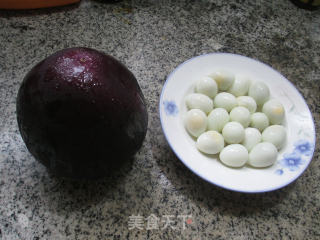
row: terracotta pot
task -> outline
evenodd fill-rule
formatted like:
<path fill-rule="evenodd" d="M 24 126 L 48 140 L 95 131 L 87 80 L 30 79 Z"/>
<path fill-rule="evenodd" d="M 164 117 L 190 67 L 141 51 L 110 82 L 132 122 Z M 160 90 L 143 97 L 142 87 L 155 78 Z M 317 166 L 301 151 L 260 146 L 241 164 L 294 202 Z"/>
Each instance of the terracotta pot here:
<path fill-rule="evenodd" d="M 75 3 L 81 1 L 79 0 L 0 0 L 0 8 L 3 9 L 29 9 L 44 8 L 58 6 L 70 4 Z"/>

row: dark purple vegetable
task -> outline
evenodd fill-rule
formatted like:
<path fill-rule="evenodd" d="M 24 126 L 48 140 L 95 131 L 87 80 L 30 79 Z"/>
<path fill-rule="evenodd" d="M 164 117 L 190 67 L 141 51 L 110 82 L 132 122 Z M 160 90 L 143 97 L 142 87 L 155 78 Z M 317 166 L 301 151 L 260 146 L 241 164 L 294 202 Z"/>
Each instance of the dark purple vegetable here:
<path fill-rule="evenodd" d="M 101 52 L 87 48 L 71 48 L 59 51 L 40 62 L 26 75 L 19 90 L 17 100 L 17 118 L 20 132 L 28 149 L 36 159 L 42 163 L 55 175 L 74 178 L 98 178 L 106 175 L 125 160 L 133 156 L 141 146 L 147 131 L 148 116 L 143 95 L 134 75 L 122 64 L 114 58 Z"/>

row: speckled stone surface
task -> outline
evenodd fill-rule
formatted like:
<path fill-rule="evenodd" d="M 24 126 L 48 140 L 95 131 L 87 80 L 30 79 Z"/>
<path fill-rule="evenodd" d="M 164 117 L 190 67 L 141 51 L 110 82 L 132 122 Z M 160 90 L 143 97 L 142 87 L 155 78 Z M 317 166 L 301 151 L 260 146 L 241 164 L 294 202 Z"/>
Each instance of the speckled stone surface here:
<path fill-rule="evenodd" d="M 170 149 L 161 130 L 158 109 L 159 96 L 167 75 L 182 62 L 194 56 L 211 52 L 228 52 L 242 54 L 267 63 L 285 75 L 303 95 L 310 107 L 316 124 L 318 142 L 320 122 L 320 12 L 299 9 L 288 0 L 280 1 L 243 1 L 235 0 L 229 1 L 133 0 L 109 4 L 99 1 L 83 1 L 77 5 L 45 10 L 21 11 L 0 11 L 0 214 L 0 239 L 6 240 L 25 239 L 91 239 L 233 239 L 237 240 L 256 239 L 320 239 L 320 160 L 318 143 L 312 162 L 304 174 L 294 183 L 278 191 L 260 194 L 244 194 L 227 191 L 208 184 L 193 174 L 181 163 Z M 83 182 L 77 183 L 52 177 L 28 152 L 18 132 L 15 113 L 15 100 L 18 88 L 25 74 L 34 64 L 55 51 L 71 46 L 88 46 L 107 52 L 122 61 L 136 76 L 147 100 L 150 121 L 147 135 L 142 148 L 131 162 L 115 174 L 97 182 Z M 159 229 L 147 229 L 147 220 L 138 218 L 144 225 L 130 230 L 129 216 L 141 216 L 145 218 L 153 214 L 160 218 Z M 161 229 L 164 225 L 165 215 L 174 215 L 171 219 L 177 224 L 175 229 Z M 180 215 L 190 215 L 184 230 Z"/>

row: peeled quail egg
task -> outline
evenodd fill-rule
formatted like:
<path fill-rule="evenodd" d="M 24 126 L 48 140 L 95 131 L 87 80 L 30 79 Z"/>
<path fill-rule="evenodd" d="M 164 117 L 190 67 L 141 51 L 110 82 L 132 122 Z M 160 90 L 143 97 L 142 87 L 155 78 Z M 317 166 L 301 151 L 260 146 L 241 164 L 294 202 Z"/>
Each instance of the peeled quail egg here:
<path fill-rule="evenodd" d="M 256 101 L 257 105 L 262 105 L 269 99 L 270 93 L 268 86 L 264 83 L 259 81 L 251 83 L 251 84 L 249 88 L 248 95 L 250 96 Z"/>
<path fill-rule="evenodd" d="M 222 92 L 222 93 L 217 94 L 214 100 L 214 106 L 217 108 L 223 108 L 227 110 L 229 113 L 236 105 L 237 107 L 237 101 L 234 95 L 231 94 L 226 92 Z"/>
<path fill-rule="evenodd" d="M 219 70 L 209 75 L 216 81 L 216 82 L 220 91 L 225 91 L 230 88 L 235 79 L 235 78 L 234 74 L 228 71 L 224 70 Z"/>
<path fill-rule="evenodd" d="M 201 135 L 206 130 L 207 126 L 207 118 L 206 114 L 202 111 L 198 109 L 190 109 L 192 110 L 188 111 L 185 117 L 185 124 L 186 128 L 191 135 L 195 137 L 197 137 Z"/>
<path fill-rule="evenodd" d="M 208 76 L 204 76 L 206 77 L 203 77 L 199 80 L 198 81 L 196 85 L 196 92 L 201 93 L 211 98 L 213 98 L 216 96 L 218 89 L 217 82 L 216 84 L 215 80 Z"/>
<path fill-rule="evenodd" d="M 244 129 L 242 125 L 240 123 L 236 122 L 228 122 L 224 127 L 222 131 L 222 134 L 226 142 L 230 144 L 239 143 L 244 139 Z"/>
<path fill-rule="evenodd" d="M 237 75 L 233 83 L 229 89 L 229 90 L 227 91 L 236 96 L 242 96 L 247 94 L 250 84 L 251 80 L 246 76 L 242 75 Z"/>
<path fill-rule="evenodd" d="M 251 114 L 251 122 L 250 126 L 256 128 L 260 131 L 262 132 L 265 128 L 269 126 L 269 120 L 267 116 L 264 113 L 258 112 Z"/>
<path fill-rule="evenodd" d="M 229 116 L 228 112 L 225 109 L 221 108 L 214 108 L 216 109 L 212 110 L 208 116 L 208 129 L 210 130 L 214 130 L 220 132 L 221 132 L 226 123 L 229 122 L 230 117 Z"/>
<path fill-rule="evenodd" d="M 218 153 L 223 149 L 224 145 L 224 140 L 221 134 L 216 131 L 209 131 L 202 133 L 198 138 L 196 143 L 196 147 L 202 152 L 209 154 L 214 154 Z"/>
<path fill-rule="evenodd" d="M 230 120 L 232 121 L 239 122 L 245 128 L 249 126 L 250 122 L 250 113 L 248 109 L 244 107 L 236 107 L 232 109 L 230 113 Z"/>
<path fill-rule="evenodd" d="M 247 149 L 243 146 L 239 144 L 233 144 L 226 146 L 220 153 L 219 158 L 220 156 L 220 159 L 225 165 L 233 167 L 240 167 L 244 165 L 248 160 L 249 157 Z"/>
<path fill-rule="evenodd" d="M 250 113 L 254 113 L 256 111 L 257 107 L 257 105 L 255 101 L 252 97 L 248 96 L 239 96 L 241 97 L 237 97 L 237 100 L 238 106 L 242 106 L 247 108 L 250 112 Z"/>
<path fill-rule="evenodd" d="M 281 124 L 284 118 L 284 115 L 285 113 L 283 105 L 278 101 L 273 99 L 272 99 L 268 101 L 263 105 L 262 112 L 266 114 L 269 119 L 271 124 Z"/>
<path fill-rule="evenodd" d="M 207 96 L 203 94 L 199 93 L 191 93 L 193 94 L 189 94 L 186 98 L 186 104 L 189 109 L 199 109 L 206 113 L 207 115 L 213 108 L 213 101 Z"/>
<path fill-rule="evenodd" d="M 266 167 L 270 166 L 276 162 L 277 158 L 277 153 L 278 155 L 277 149 L 272 143 L 266 142 L 261 142 L 263 143 L 259 143 L 254 147 L 251 149 L 249 156 L 249 160 L 248 162 L 251 166 L 256 167 Z"/>
<path fill-rule="evenodd" d="M 244 139 L 241 144 L 249 151 L 256 145 L 260 142 L 262 137 L 260 131 L 255 128 L 246 128 L 245 130 L 245 134 Z"/>
<path fill-rule="evenodd" d="M 263 143 L 264 142 L 269 142 L 273 144 L 278 150 L 282 148 L 285 143 L 286 139 L 286 131 L 284 127 L 280 125 L 273 125 L 268 127 L 263 131 L 262 136 Z"/>

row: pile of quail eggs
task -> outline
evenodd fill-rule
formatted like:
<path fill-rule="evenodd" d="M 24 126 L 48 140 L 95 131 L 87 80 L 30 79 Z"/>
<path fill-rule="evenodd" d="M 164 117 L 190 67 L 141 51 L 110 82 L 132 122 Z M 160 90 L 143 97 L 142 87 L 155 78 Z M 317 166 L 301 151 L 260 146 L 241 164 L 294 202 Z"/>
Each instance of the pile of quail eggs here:
<path fill-rule="evenodd" d="M 257 168 L 267 167 L 273 165 L 276 161 L 278 152 L 284 145 L 286 141 L 286 130 L 282 124 L 284 120 L 285 112 L 283 105 L 275 99 L 270 99 L 270 91 L 268 87 L 264 82 L 258 81 L 253 81 L 244 75 L 236 75 L 224 69 L 203 77 L 196 82 L 195 92 L 187 95 L 185 101 L 188 111 L 185 116 L 185 127 L 190 134 L 197 139 L 195 144 L 198 150 L 206 154 L 219 154 L 220 161 L 230 167 L 241 167 L 247 164 Z"/>

